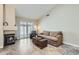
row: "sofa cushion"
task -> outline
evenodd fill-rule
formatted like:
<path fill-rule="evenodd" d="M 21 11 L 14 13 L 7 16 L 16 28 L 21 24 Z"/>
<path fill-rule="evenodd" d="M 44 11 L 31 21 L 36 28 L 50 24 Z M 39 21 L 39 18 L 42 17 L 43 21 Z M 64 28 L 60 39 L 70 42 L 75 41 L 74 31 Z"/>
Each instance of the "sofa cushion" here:
<path fill-rule="evenodd" d="M 50 36 L 56 37 L 57 35 L 61 35 L 61 32 L 50 32 Z"/>
<path fill-rule="evenodd" d="M 49 36 L 50 34 L 50 32 L 49 31 L 45 31 L 44 30 L 43 35 Z"/>
<path fill-rule="evenodd" d="M 50 32 L 50 36 L 52 36 L 56 37 L 58 33 L 56 32 Z"/>

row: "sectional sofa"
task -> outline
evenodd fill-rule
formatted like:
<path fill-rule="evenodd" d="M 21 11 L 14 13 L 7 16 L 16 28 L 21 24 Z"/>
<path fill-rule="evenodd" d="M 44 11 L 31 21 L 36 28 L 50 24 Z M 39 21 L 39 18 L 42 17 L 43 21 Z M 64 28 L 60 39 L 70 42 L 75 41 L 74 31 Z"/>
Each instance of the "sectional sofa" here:
<path fill-rule="evenodd" d="M 60 31 L 53 31 L 55 32 L 51 31 L 44 31 L 37 36 L 39 36 L 45 39 L 48 39 L 48 44 L 58 47 L 56 46 L 60 46 L 63 42 L 63 33 Z"/>

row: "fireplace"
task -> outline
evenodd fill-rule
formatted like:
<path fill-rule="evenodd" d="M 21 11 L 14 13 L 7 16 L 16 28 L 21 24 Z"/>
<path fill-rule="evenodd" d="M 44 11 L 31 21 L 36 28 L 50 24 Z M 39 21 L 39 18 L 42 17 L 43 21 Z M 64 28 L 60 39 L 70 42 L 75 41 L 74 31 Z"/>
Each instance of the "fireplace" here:
<path fill-rule="evenodd" d="M 15 34 L 14 33 L 12 34 L 4 34 L 4 46 L 14 44 L 15 42 Z"/>

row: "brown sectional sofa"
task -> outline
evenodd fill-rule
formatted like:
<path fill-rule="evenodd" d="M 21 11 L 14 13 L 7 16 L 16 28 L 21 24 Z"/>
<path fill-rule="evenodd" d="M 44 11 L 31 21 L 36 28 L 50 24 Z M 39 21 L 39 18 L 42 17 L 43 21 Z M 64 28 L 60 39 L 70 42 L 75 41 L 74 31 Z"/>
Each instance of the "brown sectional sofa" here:
<path fill-rule="evenodd" d="M 60 46 L 63 42 L 63 35 L 61 31 L 55 32 L 45 31 L 44 30 L 42 34 L 41 32 L 38 36 L 39 36 L 45 39 L 48 39 L 48 44 L 52 45 L 58 47 L 56 46 Z"/>

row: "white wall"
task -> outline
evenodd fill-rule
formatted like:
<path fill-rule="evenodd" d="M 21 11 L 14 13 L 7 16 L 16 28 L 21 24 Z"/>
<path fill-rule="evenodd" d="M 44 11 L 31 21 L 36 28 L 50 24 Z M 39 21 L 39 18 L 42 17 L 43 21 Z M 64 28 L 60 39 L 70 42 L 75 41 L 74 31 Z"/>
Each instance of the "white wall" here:
<path fill-rule="evenodd" d="M 3 48 L 3 5 L 0 4 L 0 48 Z"/>
<path fill-rule="evenodd" d="M 79 5 L 58 5 L 55 9 L 54 8 L 50 14 L 50 16 L 46 17 L 45 16 L 42 20 L 41 18 L 40 24 L 41 28 L 41 31 L 45 30 L 50 31 L 63 31 L 64 37 L 64 42 L 78 46 L 79 46 Z"/>

